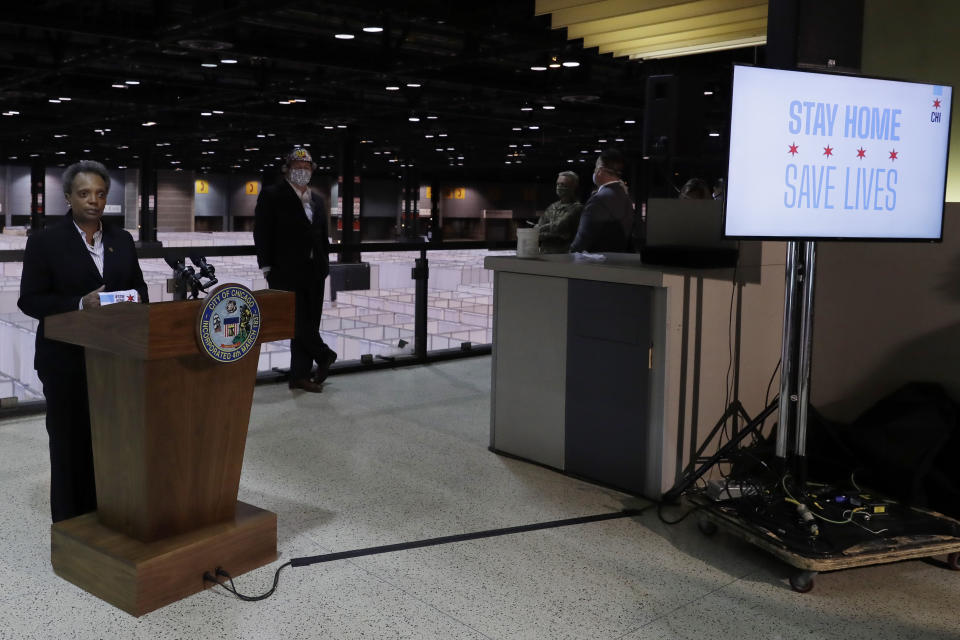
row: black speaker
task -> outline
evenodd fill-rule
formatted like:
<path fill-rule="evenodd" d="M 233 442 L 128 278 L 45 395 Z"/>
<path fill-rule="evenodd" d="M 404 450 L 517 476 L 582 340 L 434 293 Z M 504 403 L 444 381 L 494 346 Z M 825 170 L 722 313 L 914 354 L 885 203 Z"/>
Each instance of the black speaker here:
<path fill-rule="evenodd" d="M 797 59 L 797 67 L 824 67 L 859 71 L 861 63 L 864 0 L 807 0 L 800 5 Z"/>
<path fill-rule="evenodd" d="M 677 151 L 678 105 L 679 82 L 675 75 L 656 75 L 648 77 L 646 81 L 645 110 L 643 128 L 643 156 L 648 157 L 673 157 Z"/>
<path fill-rule="evenodd" d="M 772 67 L 789 69 L 796 68 L 833 68 L 850 71 L 860 70 L 863 23 L 864 0 L 771 0 L 769 4 L 767 38 L 767 64 Z"/>

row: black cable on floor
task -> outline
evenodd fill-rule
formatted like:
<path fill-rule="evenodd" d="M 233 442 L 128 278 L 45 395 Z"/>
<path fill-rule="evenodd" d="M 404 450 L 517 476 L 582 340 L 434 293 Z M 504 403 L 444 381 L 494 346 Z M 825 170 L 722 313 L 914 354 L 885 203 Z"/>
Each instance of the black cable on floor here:
<path fill-rule="evenodd" d="M 229 573 L 220 568 L 216 570 L 217 576 L 227 578 L 229 585 L 207 572 L 203 577 L 205 581 L 217 584 L 242 600 L 250 602 L 263 600 L 273 595 L 278 585 L 280 573 L 286 566 L 301 567 L 321 563 L 406 550 L 535 531 L 638 516 L 658 503 L 652 503 L 640 509 L 625 509 L 621 511 L 545 522 L 427 539 L 402 543 L 296 558 L 289 561 L 277 569 L 271 589 L 258 596 L 246 596 L 238 592 Z"/>
<path fill-rule="evenodd" d="M 616 512 L 510 527 L 427 539 L 409 542 L 313 556 L 297 558 L 290 561 L 293 567 L 306 566 L 317 563 L 328 562 L 359 557 L 439 545 L 548 529 L 637 516 L 653 506 L 653 503 L 642 509 L 628 509 Z"/>

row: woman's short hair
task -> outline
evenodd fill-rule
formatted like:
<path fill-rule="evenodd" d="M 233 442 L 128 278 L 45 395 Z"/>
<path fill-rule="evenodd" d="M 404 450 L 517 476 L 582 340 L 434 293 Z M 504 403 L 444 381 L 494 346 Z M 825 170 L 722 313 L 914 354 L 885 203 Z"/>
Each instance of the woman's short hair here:
<path fill-rule="evenodd" d="M 82 173 L 94 173 L 98 175 L 103 179 L 107 192 L 109 192 L 111 181 L 107 168 L 102 163 L 91 160 L 81 160 L 67 167 L 62 176 L 62 182 L 64 194 L 69 196 L 72 192 L 73 182 L 77 174 Z"/>

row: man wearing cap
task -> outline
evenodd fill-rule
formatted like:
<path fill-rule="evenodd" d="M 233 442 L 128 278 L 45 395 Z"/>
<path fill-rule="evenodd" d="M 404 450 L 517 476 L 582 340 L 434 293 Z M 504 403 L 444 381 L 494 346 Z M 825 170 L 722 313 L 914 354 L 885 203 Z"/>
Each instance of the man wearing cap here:
<path fill-rule="evenodd" d="M 315 166 L 308 151 L 298 146 L 285 156 L 282 168 L 285 180 L 263 189 L 258 198 L 255 210 L 254 239 L 258 263 L 270 287 L 295 292 L 296 302 L 294 337 L 291 341 L 291 355 L 289 388 L 320 393 L 330 367 L 338 355 L 325 344 L 319 333 L 324 293 L 324 281 L 329 272 L 329 248 L 326 200 L 308 186 Z M 317 363 L 317 372 L 311 377 L 313 362 Z"/>
<path fill-rule="evenodd" d="M 543 253 L 567 253 L 577 229 L 583 205 L 577 200 L 577 190 L 579 186 L 579 177 L 573 171 L 564 171 L 558 174 L 556 185 L 556 193 L 560 200 L 550 204 L 537 223 L 539 231 L 539 242 Z"/>

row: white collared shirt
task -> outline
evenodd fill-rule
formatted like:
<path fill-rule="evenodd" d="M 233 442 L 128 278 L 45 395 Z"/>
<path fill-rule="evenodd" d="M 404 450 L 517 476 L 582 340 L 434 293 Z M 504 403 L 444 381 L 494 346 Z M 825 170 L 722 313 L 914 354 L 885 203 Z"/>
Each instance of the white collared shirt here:
<path fill-rule="evenodd" d="M 289 183 L 299 197 L 303 206 L 305 214 L 312 225 L 314 213 L 312 209 L 312 193 L 309 187 L 307 188 L 301 193 L 298 187 L 288 180 Z"/>
<path fill-rule="evenodd" d="M 104 266 L 104 250 L 102 228 L 102 222 L 100 222 L 97 230 L 93 235 L 93 246 L 87 242 L 85 231 L 80 228 L 74 220 L 74 224 L 83 241 L 84 245 L 87 249 L 99 273 L 103 278 Z"/>

